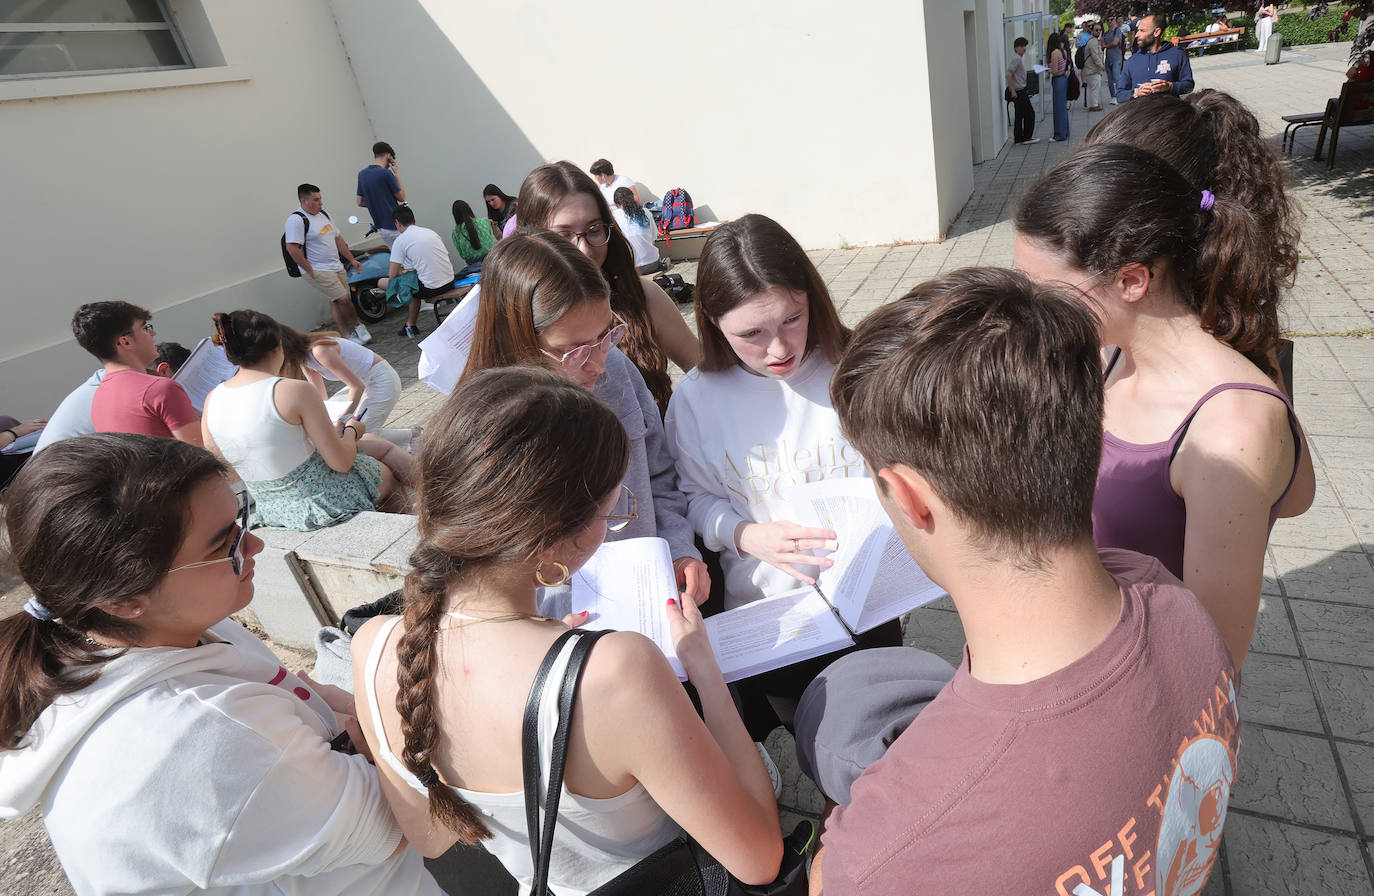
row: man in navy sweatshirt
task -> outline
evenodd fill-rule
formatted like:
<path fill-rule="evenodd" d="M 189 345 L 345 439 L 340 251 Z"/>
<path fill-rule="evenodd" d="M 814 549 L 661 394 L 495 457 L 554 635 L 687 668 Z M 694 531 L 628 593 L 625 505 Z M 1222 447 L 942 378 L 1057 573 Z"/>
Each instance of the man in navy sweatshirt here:
<path fill-rule="evenodd" d="M 1181 95 L 1191 92 L 1195 85 L 1187 53 L 1163 39 L 1164 18 L 1158 13 L 1150 13 L 1140 18 L 1138 32 L 1139 50 L 1126 60 L 1116 88 L 1116 99 L 1121 103 L 1136 97 L 1168 92 Z"/>

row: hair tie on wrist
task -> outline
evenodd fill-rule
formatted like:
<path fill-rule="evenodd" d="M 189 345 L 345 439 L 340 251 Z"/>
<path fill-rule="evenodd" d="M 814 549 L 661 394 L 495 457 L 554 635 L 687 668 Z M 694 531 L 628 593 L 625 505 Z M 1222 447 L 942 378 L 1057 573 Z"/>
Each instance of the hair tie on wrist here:
<path fill-rule="evenodd" d="M 23 606 L 24 611 L 36 619 L 41 622 L 52 622 L 58 618 L 55 614 L 38 601 L 36 597 L 30 596 Z"/>
<path fill-rule="evenodd" d="M 1201 193 L 1200 210 L 1207 212 L 1212 210 L 1216 198 L 1214 194 L 1208 190 L 1204 189 Z"/>
<path fill-rule="evenodd" d="M 8 428 L 3 431 L 9 433 L 14 441 L 17 441 L 19 438 L 18 434 L 12 428 Z"/>
<path fill-rule="evenodd" d="M 439 777 L 437 772 L 431 765 L 427 767 L 425 772 L 417 777 L 418 782 L 427 789 L 436 786 L 439 782 Z"/>

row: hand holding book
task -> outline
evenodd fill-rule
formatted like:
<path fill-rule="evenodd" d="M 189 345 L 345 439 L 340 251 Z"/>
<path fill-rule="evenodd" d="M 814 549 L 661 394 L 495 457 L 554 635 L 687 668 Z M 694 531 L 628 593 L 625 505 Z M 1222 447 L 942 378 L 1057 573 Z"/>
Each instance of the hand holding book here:
<path fill-rule="evenodd" d="M 804 584 L 814 585 L 817 580 L 796 568 L 800 566 L 827 568 L 834 564 L 830 559 L 806 552 L 811 551 L 835 551 L 838 547 L 836 532 L 823 528 L 805 527 L 789 521 L 774 521 L 766 523 L 743 522 L 736 528 L 735 541 L 741 552 L 751 555 L 781 570 Z"/>

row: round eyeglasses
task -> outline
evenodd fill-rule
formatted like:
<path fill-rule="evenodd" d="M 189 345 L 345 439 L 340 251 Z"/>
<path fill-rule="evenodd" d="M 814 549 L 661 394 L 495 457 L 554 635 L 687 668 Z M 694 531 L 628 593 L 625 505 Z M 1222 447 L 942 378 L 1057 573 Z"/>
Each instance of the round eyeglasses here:
<path fill-rule="evenodd" d="M 613 315 L 612 325 L 596 342 L 578 346 L 564 353 L 560 356 L 541 348 L 541 353 L 559 362 L 565 369 L 576 370 L 586 363 L 594 351 L 604 354 L 608 353 L 611 347 L 620 343 L 626 334 L 628 326 L 618 315 Z"/>
<path fill-rule="evenodd" d="M 588 225 L 586 231 L 578 232 L 567 229 L 553 229 L 555 233 L 575 244 L 582 242 L 591 247 L 601 247 L 608 243 L 613 225 L 601 221 L 597 221 Z"/>
<path fill-rule="evenodd" d="M 207 566 L 228 561 L 235 575 L 242 575 L 243 558 L 242 553 L 244 536 L 248 528 L 248 495 L 246 491 L 240 495 L 240 509 L 237 518 L 237 526 L 238 530 L 230 544 L 227 556 L 211 560 L 201 561 L 183 565 L 168 570 L 168 574 L 181 570 Z"/>
<path fill-rule="evenodd" d="M 616 504 L 611 513 L 603 516 L 593 517 L 605 521 L 607 529 L 612 532 L 622 531 L 631 522 L 637 519 L 637 508 L 635 495 L 628 487 L 621 484 L 621 492 Z"/>

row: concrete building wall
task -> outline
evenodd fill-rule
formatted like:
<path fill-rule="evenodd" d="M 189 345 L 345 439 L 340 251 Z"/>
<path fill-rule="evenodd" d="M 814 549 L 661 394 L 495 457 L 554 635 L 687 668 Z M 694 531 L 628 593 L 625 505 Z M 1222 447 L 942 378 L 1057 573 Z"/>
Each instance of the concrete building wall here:
<path fill-rule="evenodd" d="M 175 0 L 172 5 L 197 62 L 210 64 L 195 70 L 0 82 L 0 123 L 9 159 L 0 236 L 0 268 L 6 275 L 0 336 L 0 412 L 29 418 L 44 416 L 97 365 L 71 338 L 69 320 L 75 307 L 87 301 L 122 298 L 153 310 L 159 338 L 192 345 L 210 331 L 209 316 L 214 311 L 254 306 L 295 325 L 312 325 L 328 316 L 325 301 L 315 290 L 286 276 L 277 246 L 283 219 L 296 206 L 295 185 L 306 180 L 322 186 L 327 207 L 349 239 L 361 239 L 365 226 L 348 227 L 356 173 L 367 161 L 373 135 L 327 0 Z"/>
<path fill-rule="evenodd" d="M 1001 0 L 858 0 L 847 4 L 810 0 L 782 6 L 763 0 L 699 0 L 690 7 L 607 0 L 590 8 L 520 0 L 473 9 L 440 0 L 331 0 L 373 125 L 399 152 L 408 194 L 420 220 L 447 233 L 451 200 L 462 197 L 477 208 L 483 186 L 491 181 L 513 194 L 531 167 L 564 157 L 583 167 L 604 156 L 655 194 L 683 185 L 703 209 L 723 219 L 758 210 L 775 216 L 808 246 L 939 239 L 971 191 L 975 141 L 969 122 L 971 96 L 979 112 L 976 150 L 985 159 L 1006 139 L 999 72 L 1002 68 Z M 976 16 L 975 51 L 967 51 L 963 14 Z M 663 55 L 665 46 L 678 46 L 676 65 Z M 969 91 L 969 60 L 976 66 L 975 92 Z"/>

